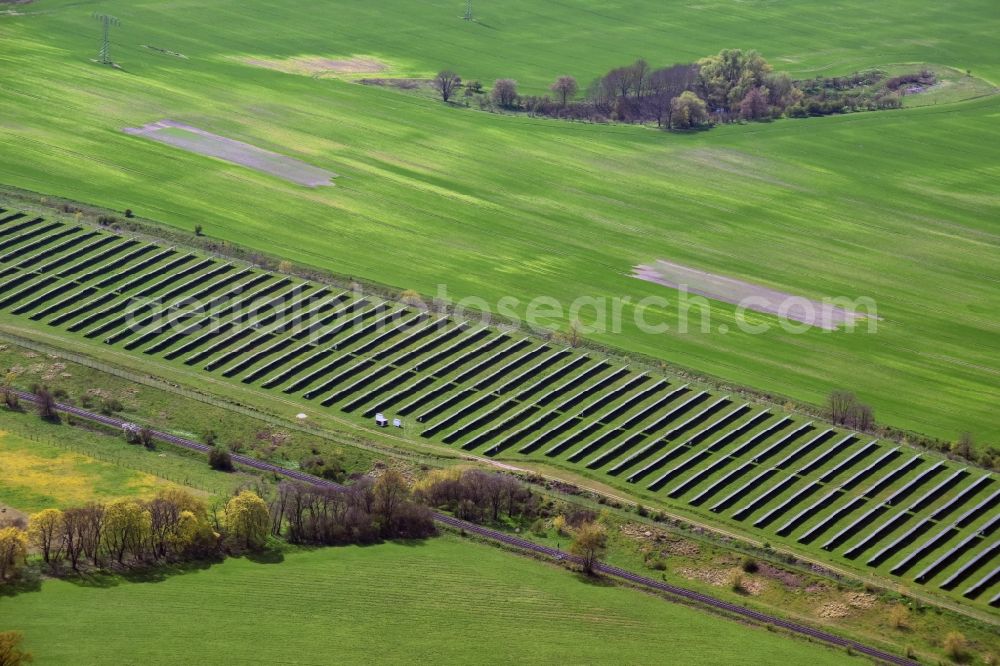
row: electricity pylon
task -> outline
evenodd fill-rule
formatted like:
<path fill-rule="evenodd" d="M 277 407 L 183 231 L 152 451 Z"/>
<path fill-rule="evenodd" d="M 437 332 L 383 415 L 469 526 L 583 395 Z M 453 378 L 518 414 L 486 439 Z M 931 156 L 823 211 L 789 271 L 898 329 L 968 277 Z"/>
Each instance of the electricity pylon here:
<path fill-rule="evenodd" d="M 98 62 L 108 65 L 112 64 L 110 57 L 110 27 L 120 25 L 119 21 L 116 17 L 104 14 L 98 14 L 96 13 L 92 16 L 102 24 L 102 44 L 98 58 Z"/>
<path fill-rule="evenodd" d="M 473 13 L 472 4 L 472 0 L 467 0 L 466 4 L 466 8 L 464 17 L 464 20 L 470 21 L 474 20 Z"/>

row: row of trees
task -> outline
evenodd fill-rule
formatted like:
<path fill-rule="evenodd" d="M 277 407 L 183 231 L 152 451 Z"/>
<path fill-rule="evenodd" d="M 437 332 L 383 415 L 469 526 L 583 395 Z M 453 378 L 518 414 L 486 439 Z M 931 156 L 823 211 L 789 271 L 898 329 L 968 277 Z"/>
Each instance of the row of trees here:
<path fill-rule="evenodd" d="M 526 486 L 510 475 L 488 472 L 471 468 L 449 468 L 432 471 L 414 485 L 414 496 L 425 504 L 450 511 L 460 518 L 474 522 L 499 522 L 505 518 L 526 519 L 537 516 L 539 507 L 539 498 Z"/>
<path fill-rule="evenodd" d="M 65 561 L 76 572 L 86 565 L 97 567 L 200 559 L 216 555 L 224 548 L 234 551 L 255 550 L 264 547 L 269 531 L 270 523 L 267 505 L 255 492 L 242 491 L 226 503 L 223 517 L 209 510 L 206 504 L 183 489 L 165 489 L 151 500 L 121 499 L 106 504 L 94 503 L 62 510 L 50 508 L 31 515 L 26 526 L 10 525 L 0 530 L 0 580 L 8 578 L 23 564 L 29 547 L 36 550 L 46 564 L 55 570 Z"/>
<path fill-rule="evenodd" d="M 283 482 L 270 506 L 271 534 L 284 537 L 291 543 L 300 544 L 335 545 L 354 543 L 368 544 L 384 539 L 399 538 L 418 539 L 432 536 L 435 532 L 432 514 L 428 508 L 413 501 L 407 481 L 396 471 L 388 470 L 375 480 L 370 477 L 362 477 L 344 491 L 317 487 L 297 482 Z"/>
<path fill-rule="evenodd" d="M 586 92 L 585 100 L 575 100 L 581 88 L 573 76 L 560 76 L 549 87 L 554 96 L 523 96 L 519 94 L 516 81 L 508 78 L 497 79 L 487 96 L 480 83 L 474 81 L 466 86 L 466 97 L 476 97 L 481 108 L 526 111 L 531 114 L 578 120 L 638 122 L 655 121 L 659 127 L 689 128 L 709 122 L 708 106 L 697 95 L 689 91 L 698 70 L 692 65 L 681 65 L 650 71 L 646 62 L 642 59 L 630 67 L 620 68 L 597 80 Z M 462 81 L 454 72 L 444 71 L 434 79 L 434 85 L 445 102 L 451 101 Z"/>
<path fill-rule="evenodd" d="M 478 81 L 465 86 L 465 96 L 477 98 L 481 108 L 497 108 L 562 118 L 602 122 L 655 123 L 658 127 L 687 129 L 711 122 L 729 122 L 735 120 L 764 120 L 784 115 L 793 116 L 820 115 L 855 110 L 898 107 L 902 104 L 897 90 L 909 83 L 925 85 L 934 80 L 933 73 L 925 72 L 888 79 L 881 87 L 871 88 L 884 78 L 880 73 L 867 73 L 833 79 L 798 82 L 783 73 L 774 73 L 769 63 L 755 50 L 727 49 L 693 63 L 654 68 L 642 58 L 629 65 L 613 69 L 586 88 L 583 99 L 576 99 L 582 88 L 572 76 L 560 76 L 550 86 L 551 96 L 523 96 L 518 94 L 516 81 L 506 78 L 498 79 L 487 96 Z M 451 101 L 463 85 L 460 76 L 447 69 L 439 74 L 432 82 L 445 102 Z"/>
<path fill-rule="evenodd" d="M 375 542 L 393 538 L 427 538 L 436 532 L 430 508 L 416 501 L 404 477 L 391 469 L 377 479 L 362 477 L 346 490 L 320 488 L 296 482 L 282 482 L 269 504 L 253 491 L 243 490 L 228 500 L 220 511 L 182 489 L 165 489 L 149 500 L 125 499 L 64 509 L 46 509 L 30 516 L 26 525 L 22 523 L 0 526 L 0 582 L 14 577 L 26 562 L 29 550 L 34 550 L 53 571 L 67 562 L 74 572 L 85 566 L 98 568 L 211 558 L 225 552 L 249 552 L 264 549 L 270 536 L 285 537 L 290 543 L 326 545 Z"/>
<path fill-rule="evenodd" d="M 95 503 L 63 510 L 47 509 L 31 515 L 27 523 L 0 527 L 0 582 L 14 577 L 32 548 L 53 571 L 66 561 L 72 568 L 136 565 L 209 558 L 224 552 L 257 551 L 265 546 L 269 536 L 284 537 L 289 543 L 318 545 L 365 544 L 393 538 L 420 539 L 436 534 L 431 506 L 448 509 L 464 519 L 479 522 L 543 522 L 545 516 L 556 516 L 551 522 L 559 534 L 573 537 L 570 550 L 580 558 L 585 571 L 591 573 L 606 547 L 606 531 L 590 510 L 553 514 L 537 494 L 513 476 L 468 468 L 433 470 L 411 488 L 402 474 L 390 469 L 375 479 L 363 476 L 347 489 L 324 488 L 293 481 L 282 482 L 269 504 L 253 491 L 243 490 L 227 501 L 221 514 L 183 489 L 165 489 L 150 500 L 124 499 L 105 504 Z"/>

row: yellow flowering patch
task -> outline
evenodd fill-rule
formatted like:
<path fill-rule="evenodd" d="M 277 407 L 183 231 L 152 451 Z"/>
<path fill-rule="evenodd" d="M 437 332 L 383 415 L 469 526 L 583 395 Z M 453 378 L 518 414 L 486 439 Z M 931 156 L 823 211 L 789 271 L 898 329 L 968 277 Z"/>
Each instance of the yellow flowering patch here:
<path fill-rule="evenodd" d="M 150 497 L 160 489 L 177 485 L 153 475 L 120 466 L 111 461 L 99 460 L 61 447 L 45 441 L 34 441 L 16 434 L 0 431 L 0 503 L 25 512 L 32 512 L 47 508 L 61 508 L 83 504 L 90 501 L 108 501 L 123 497 Z"/>

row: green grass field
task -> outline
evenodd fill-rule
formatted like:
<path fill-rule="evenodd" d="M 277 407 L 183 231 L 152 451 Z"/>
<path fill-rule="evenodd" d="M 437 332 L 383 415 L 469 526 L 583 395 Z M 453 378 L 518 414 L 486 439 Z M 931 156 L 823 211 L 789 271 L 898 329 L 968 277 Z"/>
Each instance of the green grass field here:
<path fill-rule="evenodd" d="M 626 589 L 589 583 L 573 574 L 491 548 L 446 537 L 415 545 L 391 544 L 289 553 L 280 565 L 234 560 L 156 582 L 89 585 L 47 580 L 40 591 L 0 600 L 0 626 L 25 632 L 27 646 L 40 664 L 99 664 L 126 650 L 130 660 L 149 664 L 202 663 L 267 663 L 312 664 L 339 662 L 411 663 L 416 659 L 430 659 L 437 663 L 550 663 L 554 660 L 573 663 L 662 663 L 664 655 L 687 664 L 713 664 L 735 660 L 753 664 L 792 663 L 839 664 L 855 661 L 841 653 L 726 620 Z M 717 639 L 724 629 L 727 640 Z"/>
<path fill-rule="evenodd" d="M 553 296 L 567 303 L 578 296 L 673 295 L 667 290 L 626 277 L 634 264 L 665 258 L 813 298 L 827 296 L 872 297 L 882 318 L 877 333 L 720 334 L 718 325 L 732 326 L 733 307 L 715 305 L 710 333 L 643 335 L 627 316 L 622 333 L 594 334 L 597 340 L 752 386 L 819 404 L 833 387 L 851 388 L 876 406 L 880 420 L 946 438 L 970 429 L 981 441 L 996 441 L 999 352 L 994 282 L 999 200 L 991 189 L 1000 161 L 998 96 L 892 112 L 728 127 L 694 135 L 665 135 L 644 128 L 574 124 L 445 108 L 432 101 L 334 80 L 320 80 L 242 65 L 237 57 L 374 56 L 389 63 L 391 74 L 424 75 L 450 65 L 470 79 L 509 75 L 538 90 L 554 75 L 571 72 L 583 81 L 641 54 L 657 64 L 690 59 L 729 46 L 753 47 L 794 75 L 832 74 L 901 62 L 939 62 L 996 82 L 1000 69 L 996 52 L 983 46 L 999 26 L 988 2 L 963 2 L 960 7 L 912 7 L 912 3 L 751 5 L 669 6 L 642 2 L 610 8 L 583 2 L 549 3 L 543 11 L 520 1 L 483 7 L 478 25 L 458 20 L 462 3 L 397 3 L 374 10 L 359 2 L 324 5 L 221 2 L 210 6 L 140 2 L 78 3 L 40 0 L 1 20 L 0 57 L 7 76 L 1 87 L 0 182 L 137 213 L 188 230 L 203 223 L 207 234 L 336 271 L 434 295 L 442 283 L 453 297 Z M 178 120 L 305 160 L 341 174 L 334 188 L 312 190 L 122 133 L 120 129 L 162 119 Z M 94 66 L 99 27 L 88 15 L 98 9 L 121 17 L 112 52 L 125 71 Z M 180 52 L 186 60 L 143 48 L 142 44 Z M 649 314 L 674 324 L 675 311 Z"/>

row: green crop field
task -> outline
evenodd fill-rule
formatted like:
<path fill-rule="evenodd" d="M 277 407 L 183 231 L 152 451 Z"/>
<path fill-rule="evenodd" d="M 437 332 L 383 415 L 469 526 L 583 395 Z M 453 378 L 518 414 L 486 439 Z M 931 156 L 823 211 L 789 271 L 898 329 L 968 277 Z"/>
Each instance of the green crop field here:
<path fill-rule="evenodd" d="M 779 394 L 819 404 L 832 388 L 849 388 L 875 406 L 880 421 L 951 439 L 966 429 L 987 444 L 1000 436 L 994 405 L 1000 397 L 996 275 L 999 200 L 992 187 L 998 175 L 1000 96 L 986 94 L 1000 77 L 997 51 L 987 47 L 1000 22 L 989 1 L 940 6 L 927 3 L 725 3 L 694 5 L 641 2 L 619 4 L 502 2 L 476 8 L 478 23 L 460 21 L 464 3 L 261 3 L 77 2 L 40 0 L 0 15 L 0 183 L 137 213 L 189 231 L 201 223 L 207 234 L 338 272 L 432 295 L 445 283 L 450 295 L 486 298 L 552 296 L 567 304 L 578 296 L 673 296 L 670 290 L 627 277 L 633 265 L 665 259 L 811 298 L 837 296 L 874 298 L 880 318 L 877 332 L 739 333 L 733 325 L 733 306 L 714 304 L 710 332 L 641 333 L 627 306 L 621 333 L 594 333 L 595 340 Z M 669 135 L 638 127 L 592 125 L 483 113 L 345 81 L 294 75 L 245 64 L 246 58 L 375 58 L 388 68 L 377 76 L 425 76 L 451 66 L 468 79 L 511 76 L 535 92 L 558 74 L 575 74 L 582 82 L 641 55 L 657 65 L 708 55 L 724 47 L 758 48 L 780 70 L 802 77 L 905 63 L 937 63 L 979 76 L 974 101 L 947 91 L 906 110 L 726 127 L 692 135 Z M 310 189 L 121 132 L 165 117 L 297 158 L 341 175 L 333 188 Z M 92 10 L 118 15 L 111 53 L 124 70 L 101 68 L 90 61 L 100 44 Z M 648 318 L 676 325 L 677 311 L 653 309 Z"/>
<path fill-rule="evenodd" d="M 392 543 L 368 548 L 353 547 L 289 553 L 279 566 L 237 559 L 155 582 L 86 585 L 62 581 L 45 581 L 40 592 L 0 599 L 0 627 L 22 631 L 39 664 L 102 664 L 113 655 L 127 654 L 132 661 L 152 664 L 185 663 L 273 663 L 306 664 L 337 662 L 411 663 L 416 659 L 430 659 L 437 663 L 657 662 L 664 654 L 688 664 L 714 664 L 736 660 L 742 663 L 852 663 L 847 655 L 755 628 L 721 621 L 701 612 L 621 588 L 592 584 L 564 571 L 480 545 L 467 544 L 450 537 L 412 545 Z M 718 640 L 723 627 L 727 640 Z"/>

